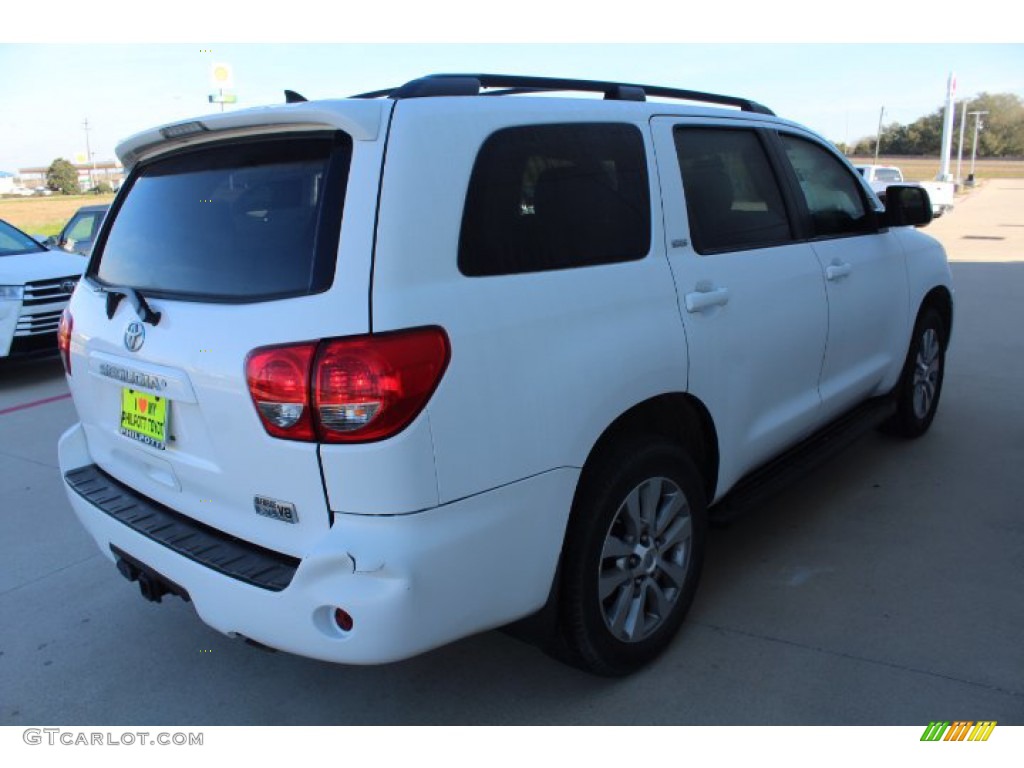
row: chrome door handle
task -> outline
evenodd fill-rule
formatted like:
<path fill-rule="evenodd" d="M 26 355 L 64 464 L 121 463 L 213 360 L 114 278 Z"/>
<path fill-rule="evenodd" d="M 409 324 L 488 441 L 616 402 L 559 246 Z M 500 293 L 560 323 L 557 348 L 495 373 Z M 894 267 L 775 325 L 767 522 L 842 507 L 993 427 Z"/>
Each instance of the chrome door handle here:
<path fill-rule="evenodd" d="M 826 268 L 826 278 L 831 281 L 835 281 L 850 275 L 852 271 L 852 266 L 847 263 L 834 263 Z"/>
<path fill-rule="evenodd" d="M 723 306 L 728 303 L 730 296 L 728 288 L 717 288 L 719 289 L 700 290 L 686 294 L 684 298 L 686 310 L 692 314 L 716 306 Z"/>

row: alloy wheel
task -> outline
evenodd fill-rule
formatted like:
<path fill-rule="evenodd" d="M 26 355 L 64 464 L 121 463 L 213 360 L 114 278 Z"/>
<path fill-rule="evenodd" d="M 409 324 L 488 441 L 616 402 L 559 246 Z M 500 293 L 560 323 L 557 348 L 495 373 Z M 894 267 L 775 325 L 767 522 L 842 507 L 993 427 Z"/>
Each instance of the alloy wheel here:
<path fill-rule="evenodd" d="M 677 484 L 663 476 L 645 480 L 632 489 L 620 505 L 606 534 L 599 563 L 598 586 L 602 615 L 607 627 L 618 640 L 631 643 L 639 642 L 651 636 L 665 622 L 684 587 L 688 575 L 692 534 L 692 523 L 689 504 L 684 493 Z"/>
<path fill-rule="evenodd" d="M 915 416 L 919 419 L 924 419 L 930 411 L 935 400 L 938 384 L 941 362 L 941 344 L 937 331 L 930 327 L 925 329 L 921 337 L 920 345 L 914 362 L 913 387 L 913 407 Z"/>

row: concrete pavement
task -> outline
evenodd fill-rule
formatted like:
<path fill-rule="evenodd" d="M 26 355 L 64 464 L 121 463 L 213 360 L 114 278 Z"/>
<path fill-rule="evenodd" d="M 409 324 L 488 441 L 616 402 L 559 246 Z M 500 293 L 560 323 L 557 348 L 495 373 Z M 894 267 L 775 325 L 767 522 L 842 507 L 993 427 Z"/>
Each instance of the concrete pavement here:
<path fill-rule="evenodd" d="M 958 197 L 954 211 L 935 220 L 924 230 L 944 243 L 951 261 L 959 261 L 980 263 L 991 262 L 1003 263 L 1024 261 L 1024 179 L 997 179 L 984 182 L 983 187 L 971 189 L 964 197 Z"/>

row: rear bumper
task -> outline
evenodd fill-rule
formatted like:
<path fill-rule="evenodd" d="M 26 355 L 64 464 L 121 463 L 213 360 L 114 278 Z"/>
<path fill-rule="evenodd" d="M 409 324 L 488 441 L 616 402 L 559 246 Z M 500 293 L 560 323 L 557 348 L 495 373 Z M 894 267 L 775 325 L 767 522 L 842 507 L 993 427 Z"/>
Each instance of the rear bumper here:
<path fill-rule="evenodd" d="M 249 583 L 208 566 L 118 519 L 64 480 L 71 506 L 104 553 L 114 561 L 113 546 L 187 590 L 202 621 L 225 634 L 240 635 L 274 648 L 322 660 L 358 664 L 382 663 L 406 658 L 465 636 L 516 620 L 539 609 L 548 600 L 579 470 L 557 469 L 469 498 L 416 514 L 387 516 L 339 515 L 330 531 L 301 558 L 288 585 L 277 591 Z M 76 424 L 62 436 L 59 446 L 60 469 L 65 475 L 93 464 L 82 427 Z M 352 629 L 345 633 L 333 622 L 334 610 L 340 606 L 354 619 Z"/>

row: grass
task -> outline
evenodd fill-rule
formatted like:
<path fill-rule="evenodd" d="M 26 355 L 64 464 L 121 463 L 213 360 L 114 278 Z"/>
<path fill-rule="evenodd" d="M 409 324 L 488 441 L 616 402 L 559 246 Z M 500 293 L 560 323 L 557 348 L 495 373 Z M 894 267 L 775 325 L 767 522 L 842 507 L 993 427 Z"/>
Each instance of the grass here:
<path fill-rule="evenodd" d="M 29 234 L 48 236 L 57 234 L 78 208 L 86 205 L 109 204 L 114 198 L 113 194 L 105 195 L 88 194 L 71 196 L 55 195 L 49 197 L 7 198 L 0 199 L 0 219 L 13 225 Z"/>
<path fill-rule="evenodd" d="M 923 181 L 934 180 L 940 169 L 940 157 L 900 157 L 883 155 L 878 158 L 878 165 L 892 165 L 900 168 L 905 178 L 910 181 Z M 1024 159 L 980 159 L 975 162 L 975 179 L 1024 178 Z M 849 158 L 853 164 L 874 164 L 874 156 L 858 156 Z M 966 180 L 971 166 L 969 154 L 962 160 L 961 171 L 962 178 Z M 955 175 L 957 165 L 954 157 L 950 164 L 950 172 Z"/>

